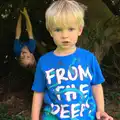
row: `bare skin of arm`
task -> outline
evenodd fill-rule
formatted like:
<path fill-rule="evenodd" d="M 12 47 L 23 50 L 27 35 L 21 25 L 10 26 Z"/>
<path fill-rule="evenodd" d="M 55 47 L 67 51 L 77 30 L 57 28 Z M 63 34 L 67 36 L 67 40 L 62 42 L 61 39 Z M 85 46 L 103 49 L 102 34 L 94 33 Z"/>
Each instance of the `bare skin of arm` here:
<path fill-rule="evenodd" d="M 43 101 L 44 93 L 42 93 L 34 92 L 33 96 L 32 107 L 32 113 L 31 114 L 32 120 L 39 120 L 40 112 L 40 111 L 42 107 Z"/>
<path fill-rule="evenodd" d="M 105 112 L 104 111 L 104 100 L 103 89 L 101 84 L 97 84 L 99 85 L 93 85 L 92 88 L 93 94 L 96 101 L 97 107 L 97 111 Z"/>
<path fill-rule="evenodd" d="M 22 17 L 20 13 L 17 23 L 16 30 L 16 34 L 15 39 L 19 39 L 21 34 L 21 23 Z"/>
<path fill-rule="evenodd" d="M 104 98 L 103 89 L 101 84 L 97 84 L 99 85 L 93 85 L 92 87 L 93 95 L 95 99 L 97 105 L 97 109 L 96 116 L 97 120 L 101 120 L 99 119 L 105 118 L 107 120 L 112 120 L 114 119 L 105 112 L 104 103 Z"/>
<path fill-rule="evenodd" d="M 26 24 L 27 30 L 29 37 L 29 39 L 35 39 L 33 37 L 32 26 L 28 13 L 26 8 L 25 7 L 23 11 L 20 12 L 25 16 L 26 20 Z M 36 40 L 37 49 L 38 51 L 41 55 L 47 52 L 46 48 L 44 46 L 43 47 L 41 43 Z"/>
<path fill-rule="evenodd" d="M 26 20 L 26 25 L 29 38 L 29 39 L 33 39 L 33 35 L 32 26 L 28 13 L 26 8 L 25 7 L 23 11 L 20 12 L 25 16 Z"/>

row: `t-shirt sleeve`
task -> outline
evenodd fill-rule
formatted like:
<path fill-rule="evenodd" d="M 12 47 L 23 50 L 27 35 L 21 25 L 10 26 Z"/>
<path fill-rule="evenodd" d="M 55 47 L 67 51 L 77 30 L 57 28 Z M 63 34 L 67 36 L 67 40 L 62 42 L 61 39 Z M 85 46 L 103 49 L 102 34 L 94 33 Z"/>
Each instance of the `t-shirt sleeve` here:
<path fill-rule="evenodd" d="M 37 65 L 35 74 L 34 81 L 32 86 L 32 90 L 38 92 L 44 92 L 45 90 L 45 85 L 46 87 L 45 80 L 45 74 L 42 70 L 40 62 L 40 60 L 39 60 Z"/>
<path fill-rule="evenodd" d="M 22 46 L 20 40 L 19 39 L 15 39 L 14 42 L 14 48 L 13 49 L 16 56 L 20 56 Z"/>
<path fill-rule="evenodd" d="M 28 47 L 31 53 L 34 53 L 36 46 L 36 41 L 37 40 L 29 39 Z"/>
<path fill-rule="evenodd" d="M 100 84 L 104 82 L 104 78 L 101 70 L 98 62 L 95 56 L 93 55 L 92 61 L 92 65 L 93 77 L 91 83 L 93 85 L 95 85 Z"/>

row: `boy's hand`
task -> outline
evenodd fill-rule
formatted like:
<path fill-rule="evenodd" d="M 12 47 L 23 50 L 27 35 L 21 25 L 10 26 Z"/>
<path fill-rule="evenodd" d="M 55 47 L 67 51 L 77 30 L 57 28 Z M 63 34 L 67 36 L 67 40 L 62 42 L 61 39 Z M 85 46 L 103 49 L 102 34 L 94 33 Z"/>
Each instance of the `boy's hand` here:
<path fill-rule="evenodd" d="M 23 11 L 20 11 L 26 18 L 28 15 L 27 9 L 24 7 Z"/>
<path fill-rule="evenodd" d="M 99 112 L 99 110 L 96 114 L 96 116 L 97 120 L 112 120 L 114 119 L 105 112 Z"/>

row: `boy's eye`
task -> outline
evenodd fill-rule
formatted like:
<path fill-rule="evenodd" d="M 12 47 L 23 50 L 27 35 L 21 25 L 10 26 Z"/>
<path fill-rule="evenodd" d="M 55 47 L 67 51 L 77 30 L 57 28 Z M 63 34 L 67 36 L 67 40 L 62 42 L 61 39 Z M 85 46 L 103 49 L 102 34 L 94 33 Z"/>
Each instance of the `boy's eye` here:
<path fill-rule="evenodd" d="M 62 29 L 60 28 L 56 28 L 55 31 L 58 32 L 62 31 Z"/>
<path fill-rule="evenodd" d="M 75 29 L 73 28 L 68 28 L 69 31 L 73 31 Z"/>

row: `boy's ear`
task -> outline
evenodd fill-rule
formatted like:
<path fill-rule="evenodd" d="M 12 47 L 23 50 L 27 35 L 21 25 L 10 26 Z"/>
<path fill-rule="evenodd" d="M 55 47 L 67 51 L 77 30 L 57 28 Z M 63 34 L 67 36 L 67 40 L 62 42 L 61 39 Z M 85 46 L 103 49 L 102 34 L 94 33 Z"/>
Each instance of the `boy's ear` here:
<path fill-rule="evenodd" d="M 83 27 L 80 27 L 79 30 L 78 36 L 79 34 L 79 37 L 82 33 L 83 29 Z"/>

